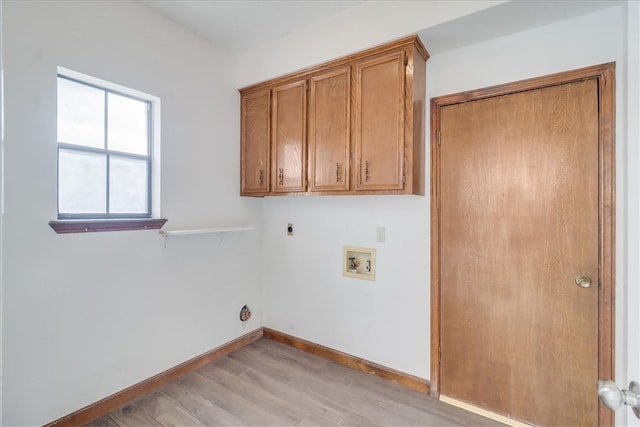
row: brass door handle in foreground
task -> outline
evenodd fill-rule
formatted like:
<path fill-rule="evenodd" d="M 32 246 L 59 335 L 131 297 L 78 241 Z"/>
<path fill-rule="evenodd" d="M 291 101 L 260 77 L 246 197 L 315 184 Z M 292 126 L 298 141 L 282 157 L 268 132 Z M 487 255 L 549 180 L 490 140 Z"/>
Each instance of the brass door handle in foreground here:
<path fill-rule="evenodd" d="M 591 278 L 588 276 L 580 276 L 576 277 L 575 281 L 577 285 L 583 288 L 587 288 L 591 287 L 592 283 Z"/>

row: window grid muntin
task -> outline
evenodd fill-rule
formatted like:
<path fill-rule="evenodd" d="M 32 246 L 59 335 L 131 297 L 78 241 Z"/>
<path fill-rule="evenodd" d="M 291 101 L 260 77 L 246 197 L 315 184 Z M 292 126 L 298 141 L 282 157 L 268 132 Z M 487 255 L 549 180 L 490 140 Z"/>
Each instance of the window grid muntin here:
<path fill-rule="evenodd" d="M 106 169 L 105 173 L 106 183 L 106 213 L 61 213 L 59 206 L 59 173 L 58 171 L 57 202 L 58 219 L 113 219 L 136 218 L 151 218 L 152 194 L 152 131 L 151 119 L 152 115 L 152 104 L 149 100 L 123 92 L 63 75 L 58 73 L 57 77 L 95 88 L 103 91 L 105 104 L 104 113 L 104 140 L 103 149 L 58 141 L 57 158 L 59 171 L 60 149 L 81 152 L 89 152 L 106 156 Z M 106 148 L 108 144 L 108 93 L 115 94 L 142 102 L 146 105 L 147 149 L 147 155 L 143 155 L 115 150 L 110 150 Z M 110 159 L 112 155 L 139 160 L 145 160 L 147 168 L 146 185 L 147 189 L 146 202 L 146 213 L 120 213 L 116 214 L 110 213 L 109 207 L 110 189 Z"/>

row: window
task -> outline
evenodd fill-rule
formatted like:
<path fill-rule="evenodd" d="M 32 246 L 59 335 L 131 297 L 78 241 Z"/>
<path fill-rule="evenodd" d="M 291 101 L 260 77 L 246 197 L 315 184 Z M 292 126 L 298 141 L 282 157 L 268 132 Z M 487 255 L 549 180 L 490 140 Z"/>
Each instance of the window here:
<path fill-rule="evenodd" d="M 153 108 L 160 105 L 156 98 L 73 72 L 63 73 L 59 71 L 57 78 L 57 146 L 58 150 L 57 213 L 58 220 L 103 220 L 151 218 L 157 201 L 152 200 L 154 182 L 160 181 L 154 173 L 154 159 L 156 155 L 153 142 Z M 83 231 L 98 231 L 85 228 Z"/>

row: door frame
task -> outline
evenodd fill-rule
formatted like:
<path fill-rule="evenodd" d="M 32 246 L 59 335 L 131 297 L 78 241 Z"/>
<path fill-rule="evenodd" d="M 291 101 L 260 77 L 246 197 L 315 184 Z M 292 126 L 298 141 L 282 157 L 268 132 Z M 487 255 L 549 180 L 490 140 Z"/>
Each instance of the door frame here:
<path fill-rule="evenodd" d="M 598 174 L 599 269 L 598 312 L 598 378 L 614 378 L 615 350 L 614 346 L 615 328 L 614 310 L 615 306 L 615 93 L 615 61 L 593 66 L 476 90 L 431 98 L 431 370 L 430 393 L 433 397 L 439 397 L 440 393 L 441 318 L 440 285 L 440 173 L 441 175 L 439 140 L 441 120 L 441 109 L 445 106 L 531 90 L 597 78 L 599 102 L 598 117 L 599 121 Z M 614 426 L 614 412 L 599 404 L 598 415 L 600 426 Z M 594 382 L 594 397 L 597 389 Z"/>

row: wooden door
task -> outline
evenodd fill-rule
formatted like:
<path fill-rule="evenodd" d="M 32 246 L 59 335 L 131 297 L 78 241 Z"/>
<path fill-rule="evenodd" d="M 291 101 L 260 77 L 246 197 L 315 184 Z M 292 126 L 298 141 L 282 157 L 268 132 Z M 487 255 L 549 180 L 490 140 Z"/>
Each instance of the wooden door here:
<path fill-rule="evenodd" d="M 344 191 L 349 189 L 350 112 L 350 67 L 346 66 L 335 70 L 328 71 L 310 78 L 309 114 L 308 123 L 309 171 L 310 191 Z"/>
<path fill-rule="evenodd" d="M 306 80 L 301 80 L 273 88 L 272 127 L 272 182 L 271 191 L 276 193 L 299 192 L 306 190 L 305 172 L 306 168 L 306 113 L 307 109 L 306 90 Z"/>
<path fill-rule="evenodd" d="M 404 144 L 405 56 L 404 50 L 355 63 L 354 71 L 355 77 L 354 108 L 355 121 L 354 130 L 356 181 L 355 186 L 356 190 L 397 190 L 403 188 L 404 180 L 403 166 L 404 152 Z"/>
<path fill-rule="evenodd" d="M 263 195 L 269 191 L 269 159 L 270 105 L 270 93 L 268 89 L 254 93 L 242 94 L 241 99 L 241 195 Z"/>
<path fill-rule="evenodd" d="M 438 145 L 435 155 L 435 192 L 436 211 L 435 264 L 439 318 L 439 371 L 435 375 L 435 386 L 443 395 L 534 425 L 565 426 L 599 425 L 599 408 L 596 390 L 598 377 L 605 371 L 613 372 L 612 341 L 613 233 L 613 184 L 612 81 L 595 77 L 525 91 L 438 106 Z M 577 277 L 588 276 L 593 284 L 586 289 L 577 285 Z M 614 79 L 610 66 L 607 78 Z"/>

